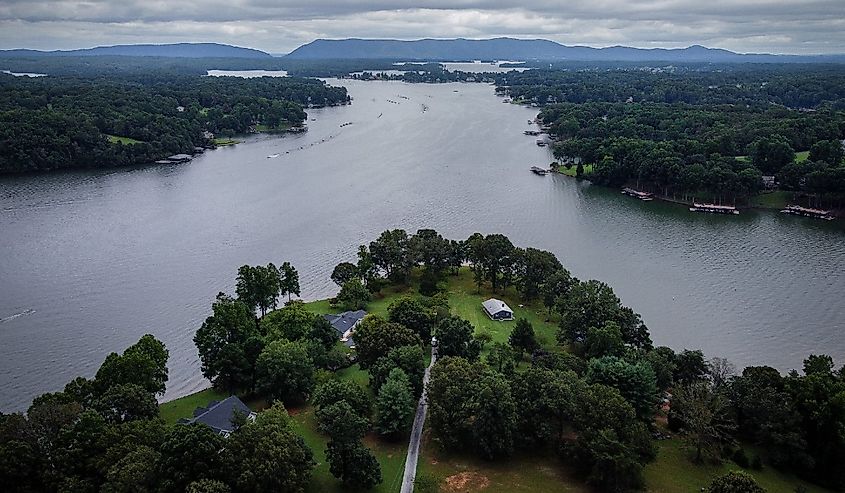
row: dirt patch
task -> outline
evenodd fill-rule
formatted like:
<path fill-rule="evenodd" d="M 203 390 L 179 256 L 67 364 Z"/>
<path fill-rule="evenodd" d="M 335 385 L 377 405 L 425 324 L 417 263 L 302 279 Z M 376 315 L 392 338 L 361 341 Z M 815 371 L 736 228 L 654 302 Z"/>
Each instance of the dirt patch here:
<path fill-rule="evenodd" d="M 445 491 L 450 492 L 477 492 L 489 487 L 490 481 L 487 477 L 475 472 L 469 471 L 471 472 L 463 472 L 450 476 L 445 479 Z"/>

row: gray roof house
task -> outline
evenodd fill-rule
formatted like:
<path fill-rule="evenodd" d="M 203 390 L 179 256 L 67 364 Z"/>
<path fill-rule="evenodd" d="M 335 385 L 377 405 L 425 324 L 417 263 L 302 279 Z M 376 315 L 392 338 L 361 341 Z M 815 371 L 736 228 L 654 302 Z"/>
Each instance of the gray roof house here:
<path fill-rule="evenodd" d="M 218 434 L 224 437 L 228 437 L 234 430 L 232 420 L 236 412 L 243 413 L 250 422 L 255 420 L 256 414 L 236 396 L 233 395 L 221 401 L 211 401 L 207 407 L 199 407 L 194 410 L 193 417 L 189 419 L 185 418 L 179 420 L 180 424 L 202 423 L 210 427 Z"/>
<path fill-rule="evenodd" d="M 348 311 L 338 314 L 328 314 L 323 316 L 333 327 L 337 331 L 339 339 L 348 347 L 353 348 L 355 344 L 352 335 L 355 327 L 368 313 L 364 310 Z"/>
<path fill-rule="evenodd" d="M 491 319 L 496 321 L 513 320 L 513 310 L 504 302 L 494 298 L 483 301 L 482 306 L 485 312 Z"/>

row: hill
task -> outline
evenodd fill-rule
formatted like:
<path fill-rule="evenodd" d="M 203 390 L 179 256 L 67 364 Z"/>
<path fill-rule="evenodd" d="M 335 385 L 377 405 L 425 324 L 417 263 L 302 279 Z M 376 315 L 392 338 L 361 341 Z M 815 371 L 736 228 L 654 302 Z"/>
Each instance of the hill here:
<path fill-rule="evenodd" d="M 216 43 L 177 43 L 175 44 L 144 44 L 104 46 L 83 49 L 46 51 L 22 49 L 0 51 L 0 56 L 9 57 L 89 56 L 123 56 L 146 57 L 197 58 L 272 58 L 271 54 L 258 50 Z"/>
<path fill-rule="evenodd" d="M 694 45 L 686 48 L 660 48 L 648 49 L 619 46 L 596 48 L 585 46 L 566 46 L 550 40 L 501 38 L 479 40 L 467 39 L 425 39 L 409 41 L 385 39 L 318 39 L 294 50 L 285 58 L 294 59 L 385 59 L 446 61 L 469 60 L 561 60 L 584 61 L 616 61 L 639 62 L 644 61 L 725 63 L 730 62 L 776 63 L 791 62 L 822 62 L 845 63 L 845 55 L 805 55 L 742 54 L 731 51 Z"/>

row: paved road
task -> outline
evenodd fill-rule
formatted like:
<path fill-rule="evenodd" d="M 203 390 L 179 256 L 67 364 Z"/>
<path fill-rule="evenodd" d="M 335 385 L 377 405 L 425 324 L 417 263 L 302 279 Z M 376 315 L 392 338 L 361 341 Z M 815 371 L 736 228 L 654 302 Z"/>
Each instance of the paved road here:
<path fill-rule="evenodd" d="M 437 355 L 436 349 L 433 345 L 431 356 L 431 362 L 429 366 L 425 371 L 423 380 L 424 388 L 418 404 L 414 421 L 411 433 L 401 489 L 401 493 L 413 493 L 422 431 L 426 416 L 427 406 L 427 386 L 429 379 L 431 367 L 434 365 Z"/>

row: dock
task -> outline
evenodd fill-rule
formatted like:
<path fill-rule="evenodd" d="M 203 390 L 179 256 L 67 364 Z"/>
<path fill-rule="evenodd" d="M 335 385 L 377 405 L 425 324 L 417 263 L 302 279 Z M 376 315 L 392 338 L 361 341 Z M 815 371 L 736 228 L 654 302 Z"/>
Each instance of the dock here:
<path fill-rule="evenodd" d="M 644 201 L 650 201 L 654 200 L 652 193 L 639 191 L 628 187 L 622 189 L 621 193 Z"/>
<path fill-rule="evenodd" d="M 728 206 L 712 204 L 693 203 L 693 207 L 690 207 L 689 210 L 695 212 L 701 212 L 721 214 L 731 214 L 738 215 L 739 211 L 736 207 L 732 206 Z"/>
<path fill-rule="evenodd" d="M 176 154 L 166 158 L 167 161 L 172 164 L 184 163 L 190 161 L 193 156 L 186 154 Z"/>
<path fill-rule="evenodd" d="M 780 211 L 782 213 L 826 220 L 833 220 L 834 218 L 831 211 L 804 207 L 795 205 L 788 205 L 786 208 Z"/>
<path fill-rule="evenodd" d="M 544 176 L 550 172 L 551 171 L 537 166 L 531 166 L 530 171 L 538 175 L 543 176 Z"/>
<path fill-rule="evenodd" d="M 541 134 L 541 132 L 537 130 L 525 130 L 524 133 L 524 135 L 533 136 L 537 136 Z"/>
<path fill-rule="evenodd" d="M 537 145 L 541 147 L 544 147 L 548 145 L 547 141 L 546 141 L 543 139 L 537 139 L 536 142 Z"/>

